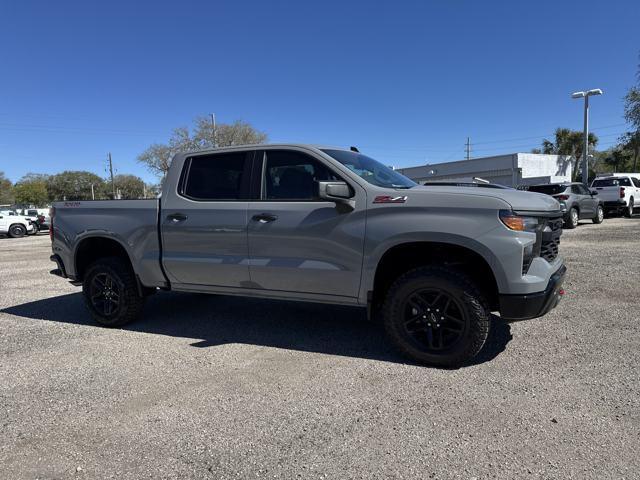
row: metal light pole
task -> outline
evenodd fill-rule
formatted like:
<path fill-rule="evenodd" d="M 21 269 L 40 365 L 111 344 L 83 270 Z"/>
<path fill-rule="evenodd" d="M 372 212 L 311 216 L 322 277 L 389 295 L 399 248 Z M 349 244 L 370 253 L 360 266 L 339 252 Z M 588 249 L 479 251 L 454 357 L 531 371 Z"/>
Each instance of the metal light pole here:
<path fill-rule="evenodd" d="M 576 92 L 570 96 L 575 99 L 580 98 L 584 98 L 584 130 L 583 134 L 584 138 L 582 161 L 582 181 L 585 186 L 588 187 L 588 129 L 589 107 L 589 96 L 596 95 L 602 95 L 603 91 L 600 89 L 592 89 L 592 90 Z"/>
<path fill-rule="evenodd" d="M 213 145 L 215 149 L 217 147 L 216 134 L 216 125 L 215 114 L 213 113 L 210 114 L 211 120 L 212 129 L 213 139 Z"/>

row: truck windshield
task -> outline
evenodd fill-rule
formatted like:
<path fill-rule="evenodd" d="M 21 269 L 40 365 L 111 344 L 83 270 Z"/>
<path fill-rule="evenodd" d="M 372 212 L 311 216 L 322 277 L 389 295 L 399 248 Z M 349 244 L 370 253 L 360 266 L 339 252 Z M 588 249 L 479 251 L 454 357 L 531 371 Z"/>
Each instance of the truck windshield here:
<path fill-rule="evenodd" d="M 379 162 L 365 155 L 352 151 L 324 149 L 322 151 L 329 155 L 368 182 L 374 185 L 383 187 L 403 189 L 411 188 L 418 185 L 408 178 Z"/>
<path fill-rule="evenodd" d="M 529 187 L 528 189 L 530 192 L 534 192 L 541 193 L 549 195 L 556 195 L 562 193 L 567 188 L 566 185 L 560 185 L 548 184 L 546 185 L 534 185 Z"/>

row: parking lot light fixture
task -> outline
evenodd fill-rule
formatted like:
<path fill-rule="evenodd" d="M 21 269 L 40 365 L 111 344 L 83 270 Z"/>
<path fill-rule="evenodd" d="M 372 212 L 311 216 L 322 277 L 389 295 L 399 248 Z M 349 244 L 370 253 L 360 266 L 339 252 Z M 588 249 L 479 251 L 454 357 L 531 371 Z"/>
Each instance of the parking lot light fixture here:
<path fill-rule="evenodd" d="M 584 142 L 582 156 L 582 181 L 584 185 L 588 187 L 588 124 L 589 102 L 589 96 L 602 95 L 603 91 L 600 89 L 590 89 L 592 90 L 574 92 L 571 96 L 573 99 L 584 98 L 584 123 L 583 140 Z"/>

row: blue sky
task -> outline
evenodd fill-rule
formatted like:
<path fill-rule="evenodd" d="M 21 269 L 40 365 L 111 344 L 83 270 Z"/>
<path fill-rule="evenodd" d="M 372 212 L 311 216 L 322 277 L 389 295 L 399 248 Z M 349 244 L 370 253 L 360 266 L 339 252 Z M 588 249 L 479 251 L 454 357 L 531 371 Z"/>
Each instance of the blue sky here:
<path fill-rule="evenodd" d="M 329 1 L 266 1 L 95 2 L 3 1 L 0 9 L 0 167 L 14 182 L 27 172 L 53 173 L 67 169 L 86 169 L 104 176 L 105 158 L 110 150 L 119 173 L 136 173 L 151 182 L 155 178 L 134 160 L 152 142 L 165 142 L 173 127 L 189 125 L 194 117 L 214 112 L 221 123 L 241 119 L 268 133 L 272 142 L 288 141 L 358 146 L 364 152 L 396 167 L 463 159 L 465 138 L 470 135 L 475 156 L 530 150 L 559 126 L 582 128 L 582 102 L 569 99 L 571 91 L 601 87 L 606 95 L 593 99 L 591 123 L 605 148 L 624 130 L 622 96 L 634 84 L 640 50 L 640 4 L 636 1 L 464 1 L 460 0 L 371 2 Z"/>

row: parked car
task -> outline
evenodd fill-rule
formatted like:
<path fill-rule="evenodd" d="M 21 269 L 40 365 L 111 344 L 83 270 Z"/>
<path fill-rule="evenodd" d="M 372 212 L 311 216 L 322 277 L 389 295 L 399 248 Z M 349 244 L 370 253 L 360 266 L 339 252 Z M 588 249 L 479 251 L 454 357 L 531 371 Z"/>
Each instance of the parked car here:
<path fill-rule="evenodd" d="M 420 186 L 376 160 L 352 150 L 288 144 L 222 148 L 209 151 L 175 155 L 164 183 L 162 198 L 154 200 L 78 201 L 54 203 L 51 226 L 54 273 L 82 285 L 87 308 L 99 324 L 116 328 L 140 317 L 145 296 L 160 289 L 366 306 L 371 317 L 380 315 L 391 343 L 413 360 L 433 365 L 454 366 L 470 361 L 483 347 L 491 326 L 490 312 L 497 311 L 507 320 L 522 320 L 543 316 L 559 302 L 566 269 L 558 252 L 562 220 L 558 202 L 552 197 L 509 189 Z"/>
<path fill-rule="evenodd" d="M 603 201 L 595 191 L 591 191 L 581 183 L 575 182 L 568 182 L 566 183 L 556 183 L 535 185 L 529 186 L 528 190 L 532 192 L 542 193 L 552 196 L 560 202 L 561 209 L 563 212 L 564 228 L 573 229 L 577 227 L 580 219 L 589 219 L 598 224 L 602 223 L 604 218 L 604 210 Z"/>
<path fill-rule="evenodd" d="M 634 216 L 635 205 L 640 199 L 640 174 L 626 173 L 621 173 L 598 177 L 591 183 L 591 188 L 596 190 L 604 203 L 605 213 L 623 214 L 628 217 Z"/>
<path fill-rule="evenodd" d="M 2 210 L 0 213 L 0 234 L 7 235 L 12 238 L 17 238 L 22 237 L 25 235 L 34 233 L 35 229 L 33 222 L 25 217 L 18 215 L 11 211 L 7 210 Z"/>
<path fill-rule="evenodd" d="M 28 217 L 36 222 L 36 227 L 38 231 L 43 230 L 48 230 L 50 221 L 48 208 L 24 208 L 18 211 L 18 213 Z"/>

